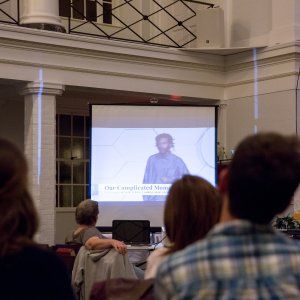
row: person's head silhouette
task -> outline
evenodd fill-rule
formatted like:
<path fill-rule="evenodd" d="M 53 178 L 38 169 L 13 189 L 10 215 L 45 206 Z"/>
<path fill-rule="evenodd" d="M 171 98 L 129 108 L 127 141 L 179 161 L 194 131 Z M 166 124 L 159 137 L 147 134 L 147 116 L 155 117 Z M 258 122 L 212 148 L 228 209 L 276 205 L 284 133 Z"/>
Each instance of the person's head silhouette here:
<path fill-rule="evenodd" d="M 36 210 L 27 185 L 27 180 L 28 172 L 26 160 L 22 152 L 12 143 L 4 139 L 0 138 L 0 209 L 1 213 L 0 224 L 0 256 L 21 250 L 24 246 L 33 242 L 33 237 L 37 230 L 38 226 L 38 219 Z"/>
<path fill-rule="evenodd" d="M 174 148 L 174 142 L 173 138 L 170 134 L 164 133 L 157 135 L 155 139 L 156 139 L 156 145 L 158 149 L 159 152 L 165 154 L 163 153 L 168 153 L 173 146 Z"/>

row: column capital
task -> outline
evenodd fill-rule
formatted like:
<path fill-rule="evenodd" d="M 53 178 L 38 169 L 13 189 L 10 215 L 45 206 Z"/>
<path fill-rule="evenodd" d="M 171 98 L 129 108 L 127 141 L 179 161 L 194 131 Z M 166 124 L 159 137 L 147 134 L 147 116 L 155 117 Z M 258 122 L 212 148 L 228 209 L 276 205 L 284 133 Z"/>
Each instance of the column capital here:
<path fill-rule="evenodd" d="M 36 94 L 41 93 L 45 95 L 62 95 L 62 94 L 65 89 L 64 85 L 63 85 L 59 83 L 55 83 L 43 82 L 44 83 L 38 82 L 30 82 L 23 86 L 20 91 L 20 94 L 26 96 L 24 95 Z"/>

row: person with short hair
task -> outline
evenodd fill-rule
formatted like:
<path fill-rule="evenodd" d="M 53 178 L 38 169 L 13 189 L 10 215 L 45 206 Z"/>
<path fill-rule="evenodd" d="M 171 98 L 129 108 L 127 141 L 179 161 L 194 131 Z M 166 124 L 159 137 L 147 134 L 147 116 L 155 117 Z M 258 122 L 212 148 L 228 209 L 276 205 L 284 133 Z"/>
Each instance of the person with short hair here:
<path fill-rule="evenodd" d="M 85 246 L 86 250 L 102 250 L 106 249 L 113 248 L 120 254 L 127 255 L 127 246 L 122 242 L 114 239 L 110 239 L 103 236 L 99 230 L 95 227 L 98 219 L 99 211 L 99 206 L 98 202 L 93 200 L 88 199 L 79 203 L 76 209 L 75 214 L 75 218 L 78 225 L 77 228 L 68 235 L 65 240 L 66 243 L 82 245 Z M 134 265 L 133 264 L 133 269 L 135 273 L 138 278 L 144 278 L 144 271 Z"/>
<path fill-rule="evenodd" d="M 23 154 L 15 145 L 4 139 L 0 138 L 0 210 L 1 214 L 0 221 L 0 281 L 1 287 L 0 298 L 15 300 L 19 299 L 70 300 L 75 299 L 72 291 L 70 279 L 64 264 L 54 253 L 43 250 L 33 240 L 38 228 L 38 216 L 31 196 L 27 187 L 28 173 L 27 164 Z"/>
<path fill-rule="evenodd" d="M 224 170 L 219 179 L 219 188 L 223 195 L 223 205 L 219 224 L 215 225 L 204 240 L 198 242 L 168 257 L 161 265 L 158 271 L 155 284 L 155 299 L 162 299 L 300 299 L 300 244 L 272 228 L 270 222 L 278 214 L 284 211 L 290 203 L 294 193 L 300 182 L 300 143 L 298 137 L 287 137 L 274 133 L 261 133 L 247 138 L 241 142 L 236 151 L 228 170 Z"/>
<path fill-rule="evenodd" d="M 99 212 L 98 202 L 88 199 L 79 203 L 79 204 L 76 208 L 75 214 L 75 218 L 78 226 L 73 232 L 66 237 L 66 243 L 74 243 L 83 245 L 89 250 L 100 250 L 109 248 L 113 248 L 122 254 L 126 253 L 126 246 L 123 242 L 113 239 L 109 239 L 104 237 L 101 233 L 95 226 L 97 222 L 98 218 Z"/>
<path fill-rule="evenodd" d="M 172 186 L 169 191 L 165 205 L 164 212 L 164 221 L 168 242 L 167 247 L 163 247 L 156 250 L 148 257 L 145 275 L 146 279 L 155 277 L 157 268 L 164 259 L 169 255 L 183 249 L 187 246 L 199 240 L 204 238 L 208 231 L 218 222 L 220 213 L 221 201 L 218 191 L 208 182 L 204 179 L 197 176 L 188 175 L 184 175 L 181 179 L 177 180 Z"/>

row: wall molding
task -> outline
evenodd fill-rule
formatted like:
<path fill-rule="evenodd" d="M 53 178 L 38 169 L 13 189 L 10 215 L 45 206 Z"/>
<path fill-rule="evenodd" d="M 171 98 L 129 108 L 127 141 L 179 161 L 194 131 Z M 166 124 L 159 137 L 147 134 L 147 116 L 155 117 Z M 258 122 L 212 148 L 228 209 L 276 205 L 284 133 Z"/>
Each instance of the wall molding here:
<path fill-rule="evenodd" d="M 0 58 L 0 63 L 8 64 L 12 64 L 20 66 L 27 66 L 39 68 L 59 70 L 83 73 L 98 74 L 119 77 L 129 78 L 136 79 L 144 79 L 158 81 L 177 83 L 206 86 L 215 87 L 219 87 L 223 88 L 226 85 L 217 83 L 194 80 L 178 79 L 155 76 L 144 75 L 128 73 L 116 72 L 112 72 L 100 70 L 94 70 L 86 68 L 60 66 L 48 65 L 50 64 L 31 63 L 22 61 L 12 60 L 6 60 Z"/>
<path fill-rule="evenodd" d="M 227 96 L 235 98 L 240 93 L 241 97 L 246 96 L 242 92 L 242 86 L 248 86 L 255 82 L 262 83 L 281 80 L 290 80 L 289 87 L 297 74 L 297 62 L 300 58 L 300 41 L 272 46 L 257 50 L 255 64 L 253 60 L 253 52 L 249 51 L 225 56 L 200 53 L 190 53 L 172 48 L 162 48 L 144 45 L 113 41 L 89 37 L 71 35 L 6 25 L 0 25 L 0 63 L 4 66 L 2 78 L 7 74 L 6 70 L 11 70 L 23 67 L 24 74 L 20 75 L 16 72 L 11 72 L 9 76 L 16 76 L 12 80 L 21 80 L 36 81 L 36 74 L 32 76 L 32 71 L 43 68 L 46 82 L 53 82 L 57 74 L 59 84 L 78 86 L 79 79 L 73 82 L 73 78 L 83 78 L 79 86 L 97 87 L 96 80 L 102 81 L 104 77 L 107 79 L 120 80 L 124 86 L 124 82 L 128 80 L 131 90 L 135 89 L 134 80 L 141 80 L 146 87 L 147 83 L 152 86 L 166 84 L 167 88 L 163 93 L 168 93 L 176 88 L 176 93 L 187 96 L 225 100 Z M 258 68 L 257 77 L 254 80 L 254 67 Z M 260 92 L 264 93 L 270 91 L 263 88 Z M 249 86 L 247 94 L 251 93 Z M 283 89 L 289 89 L 285 85 Z M 88 84 L 93 81 L 93 85 Z"/>
<path fill-rule="evenodd" d="M 61 33 L 9 26 L 7 25 L 0 25 L 0 41 L 1 45 L 5 46 L 23 47 L 23 49 L 37 50 L 46 52 L 75 55 L 79 55 L 98 58 L 99 57 L 120 60 L 134 60 L 138 62 L 158 64 L 166 64 L 191 68 L 197 68 L 201 67 L 205 68 L 218 70 L 223 67 L 223 58 L 217 55 L 205 54 L 206 53 L 188 55 L 184 52 L 174 48 L 167 48 L 108 40 L 97 38 L 66 34 Z"/>
<path fill-rule="evenodd" d="M 256 80 L 252 79 L 237 81 L 231 83 L 227 83 L 226 86 L 227 87 L 231 87 L 243 85 L 247 84 L 251 84 L 255 82 L 260 82 L 277 79 L 284 78 L 284 77 L 297 76 L 298 74 L 298 72 L 287 72 L 285 73 L 278 74 L 276 75 L 272 75 L 268 76 L 260 77 Z"/>
<path fill-rule="evenodd" d="M 206 64 L 198 62 L 194 62 L 174 60 L 163 59 L 161 58 L 143 57 L 131 55 L 123 55 L 106 52 L 99 52 L 94 50 L 88 51 L 84 51 L 79 49 L 75 50 L 69 47 L 58 47 L 51 45 L 46 46 L 38 43 L 34 44 L 21 41 L 13 41 L 6 39 L 0 39 L 0 47 L 6 48 L 8 49 L 12 48 L 22 50 L 28 50 L 33 52 L 73 56 L 79 56 L 83 58 L 106 59 L 117 62 L 140 63 L 146 66 L 148 65 L 155 66 L 164 66 L 172 68 L 178 68 L 190 70 L 198 70 L 200 69 L 214 71 L 224 71 L 224 67 L 223 63 L 219 64 Z"/>

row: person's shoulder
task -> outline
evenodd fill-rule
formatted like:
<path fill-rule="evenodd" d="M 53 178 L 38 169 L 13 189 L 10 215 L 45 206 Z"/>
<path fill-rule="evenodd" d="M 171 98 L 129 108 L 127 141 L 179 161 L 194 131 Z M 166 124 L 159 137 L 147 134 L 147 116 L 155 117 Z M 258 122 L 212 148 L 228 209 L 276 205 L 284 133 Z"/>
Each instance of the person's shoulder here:
<path fill-rule="evenodd" d="M 28 256 L 32 257 L 34 254 L 37 258 L 41 258 L 43 259 L 46 257 L 55 257 L 55 254 L 48 249 L 43 248 L 43 246 L 38 244 L 33 244 L 31 245 L 25 246 L 22 251 L 22 255 Z"/>
<path fill-rule="evenodd" d="M 58 276 L 60 278 L 66 274 L 66 268 L 62 260 L 57 256 L 55 252 L 50 249 L 48 250 L 43 249 L 37 244 L 31 244 L 33 245 L 28 245 L 23 248 L 19 253 L 14 254 L 11 258 L 18 265 L 20 269 L 25 270 L 31 270 L 32 276 L 36 276 L 39 273 L 41 277 L 46 277 L 53 278 Z"/>
<path fill-rule="evenodd" d="M 277 231 L 275 231 L 275 233 L 272 238 L 273 239 L 273 243 L 276 244 L 276 247 L 285 249 L 288 252 L 298 254 L 300 257 L 300 240 L 290 238 L 285 234 L 281 232 Z"/>
<path fill-rule="evenodd" d="M 89 237 L 96 237 L 103 238 L 103 236 L 101 232 L 99 232 L 101 231 L 96 228 L 98 227 L 90 227 L 86 229 L 83 235 L 84 235 L 84 238 Z"/>
<path fill-rule="evenodd" d="M 194 243 L 188 246 L 184 249 L 176 252 L 170 255 L 168 255 L 159 268 L 159 272 L 161 276 L 169 274 L 178 272 L 182 268 L 187 268 L 191 265 L 200 264 L 207 259 L 207 250 L 209 241 L 205 239 Z"/>
<path fill-rule="evenodd" d="M 63 266 L 63 263 L 56 254 L 49 249 L 49 250 L 42 249 L 39 245 L 32 244 L 34 245 L 25 246 L 24 248 L 20 255 L 28 260 L 32 260 L 34 263 L 39 265 L 41 264 L 45 264 L 49 266 L 50 267 L 59 267 L 59 268 Z"/>
<path fill-rule="evenodd" d="M 167 255 L 168 249 L 165 247 L 161 247 L 163 248 L 159 248 L 153 251 L 149 256 L 147 260 L 148 261 L 154 260 L 160 257 L 167 257 Z"/>
<path fill-rule="evenodd" d="M 205 250 L 207 241 L 199 241 L 189 246 L 183 250 L 174 253 L 166 257 L 159 266 L 157 272 L 155 279 L 154 290 L 155 295 L 165 295 L 161 298 L 167 299 L 168 298 L 173 298 L 175 290 L 179 291 L 180 287 L 184 287 L 185 290 L 189 290 L 198 282 L 205 280 L 210 276 L 209 268 L 207 268 Z"/>
<path fill-rule="evenodd" d="M 14 277 L 20 286 L 21 291 L 14 291 L 12 299 L 21 299 L 21 295 L 27 299 L 64 299 L 68 300 L 74 298 L 70 283 L 70 278 L 65 265 L 61 259 L 56 254 L 50 250 L 44 250 L 38 245 L 33 244 L 25 246 L 20 252 L 14 254 L 9 257 L 9 272 L 13 274 Z M 6 275 L 10 278 L 9 274 Z"/>
<path fill-rule="evenodd" d="M 65 240 L 66 243 L 70 243 L 74 242 L 74 230 L 71 231 L 66 235 Z"/>
<path fill-rule="evenodd" d="M 103 237 L 100 231 L 95 227 L 91 227 L 87 228 L 84 232 L 82 236 L 82 244 L 84 245 L 90 238 L 94 237 L 103 238 Z"/>
<path fill-rule="evenodd" d="M 174 160 L 179 161 L 183 163 L 183 159 L 176 155 L 177 154 L 171 153 L 170 154 L 171 156 Z"/>
<path fill-rule="evenodd" d="M 149 155 L 148 161 L 150 161 L 157 158 L 159 155 L 159 153 L 155 153 L 157 154 L 154 154 L 150 156 Z"/>

